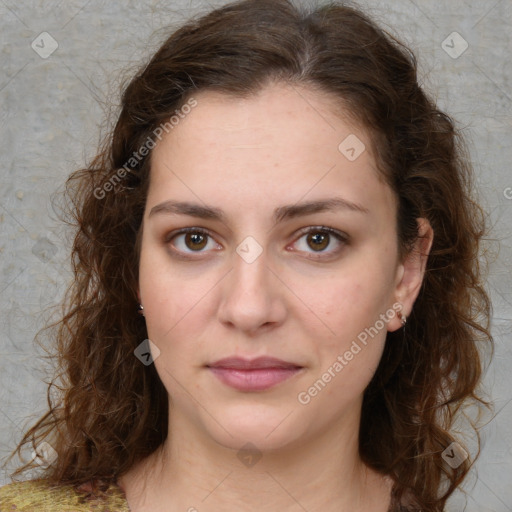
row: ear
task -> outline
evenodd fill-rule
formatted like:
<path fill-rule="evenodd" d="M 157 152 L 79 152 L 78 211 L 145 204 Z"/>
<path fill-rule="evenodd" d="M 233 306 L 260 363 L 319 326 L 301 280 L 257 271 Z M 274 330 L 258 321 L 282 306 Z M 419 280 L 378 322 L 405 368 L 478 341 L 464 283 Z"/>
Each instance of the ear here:
<path fill-rule="evenodd" d="M 395 291 L 395 301 L 402 305 L 400 312 L 404 317 L 409 316 L 420 290 L 424 277 L 428 256 L 432 245 L 434 234 L 433 230 L 428 220 L 424 218 L 418 218 L 418 237 L 411 251 L 405 257 L 403 262 L 398 266 Z M 392 332 L 402 327 L 401 320 L 398 315 L 388 322 L 388 331 Z"/>

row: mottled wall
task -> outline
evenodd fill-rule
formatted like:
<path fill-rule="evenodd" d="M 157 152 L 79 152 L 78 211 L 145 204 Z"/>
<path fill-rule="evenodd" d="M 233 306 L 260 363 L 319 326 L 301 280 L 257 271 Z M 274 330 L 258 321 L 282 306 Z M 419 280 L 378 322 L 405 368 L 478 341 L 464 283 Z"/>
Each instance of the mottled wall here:
<path fill-rule="evenodd" d="M 120 82 L 136 69 L 138 62 L 156 48 L 165 35 L 162 27 L 177 24 L 192 12 L 201 12 L 208 3 L 177 1 L 108 2 L 104 0 L 59 1 L 0 0 L 1 39 L 0 112 L 1 181 L 0 196 L 0 309 L 1 313 L 0 359 L 0 458 L 6 455 L 20 438 L 21 432 L 45 407 L 45 380 L 48 367 L 41 357 L 41 350 L 33 344 L 33 336 L 46 319 L 42 311 L 57 301 L 69 276 L 68 254 L 69 236 L 50 205 L 50 195 L 61 187 L 67 174 L 93 155 L 109 103 L 115 101 Z M 492 263 L 488 284 L 494 304 L 495 359 L 485 378 L 489 393 L 495 401 L 496 416 L 483 431 L 483 453 L 468 483 L 467 512 L 512 511 L 512 380 L 511 317 L 512 310 L 511 243 L 512 199 L 511 147 L 512 73 L 510 61 L 512 0 L 402 0 L 386 1 L 369 0 L 360 3 L 391 30 L 397 33 L 418 53 L 423 83 L 445 109 L 457 119 L 468 135 L 482 200 L 494 227 L 494 237 L 501 240 L 501 251 Z M 0 474 L 0 484 L 9 481 L 5 473 Z M 454 510 L 461 511 L 463 506 L 454 501 Z"/>

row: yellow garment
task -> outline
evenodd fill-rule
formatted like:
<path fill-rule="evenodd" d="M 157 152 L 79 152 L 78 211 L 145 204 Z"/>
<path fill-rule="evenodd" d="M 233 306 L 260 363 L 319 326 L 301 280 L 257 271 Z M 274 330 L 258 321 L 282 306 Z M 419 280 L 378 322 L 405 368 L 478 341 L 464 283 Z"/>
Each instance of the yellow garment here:
<path fill-rule="evenodd" d="M 111 484 L 105 493 L 106 497 L 101 498 L 97 496 L 87 496 L 87 493 L 80 492 L 71 486 L 51 486 L 44 478 L 19 482 L 13 482 L 0 488 L 0 512 L 130 512 L 125 495 L 121 488 L 115 484 Z"/>
<path fill-rule="evenodd" d="M 38 479 L 21 482 L 16 482 L 0 487 L 0 512 L 130 512 L 126 497 L 122 489 L 113 482 L 104 493 L 105 497 L 87 497 L 87 493 L 80 492 L 71 486 L 63 486 L 53 487 L 44 479 Z M 410 509 L 396 503 L 394 496 L 388 512 L 419 512 L 419 509 Z"/>

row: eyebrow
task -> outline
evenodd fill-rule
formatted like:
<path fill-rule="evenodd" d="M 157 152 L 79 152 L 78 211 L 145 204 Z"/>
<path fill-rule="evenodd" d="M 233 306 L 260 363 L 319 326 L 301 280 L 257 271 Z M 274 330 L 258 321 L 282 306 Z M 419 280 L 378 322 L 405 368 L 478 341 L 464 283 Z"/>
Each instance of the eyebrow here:
<path fill-rule="evenodd" d="M 328 199 L 306 202 L 290 205 L 280 206 L 274 210 L 273 221 L 276 224 L 286 219 L 291 219 L 315 213 L 344 210 L 366 214 L 370 211 L 363 206 L 340 197 L 334 197 Z M 216 220 L 225 223 L 226 221 L 226 214 L 222 209 L 190 202 L 167 200 L 155 206 L 150 210 L 149 217 L 158 214 L 171 214 L 186 215 L 202 219 Z"/>

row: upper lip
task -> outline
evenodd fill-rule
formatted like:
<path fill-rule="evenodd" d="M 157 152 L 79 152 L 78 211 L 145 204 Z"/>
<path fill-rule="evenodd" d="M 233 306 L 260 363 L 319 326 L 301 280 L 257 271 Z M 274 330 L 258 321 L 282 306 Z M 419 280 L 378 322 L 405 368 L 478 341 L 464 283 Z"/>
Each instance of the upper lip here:
<path fill-rule="evenodd" d="M 246 370 L 253 369 L 282 368 L 299 368 L 302 366 L 276 358 L 265 356 L 252 359 L 246 359 L 238 357 L 230 357 L 221 359 L 213 363 L 206 365 L 209 367 L 236 369 Z"/>

